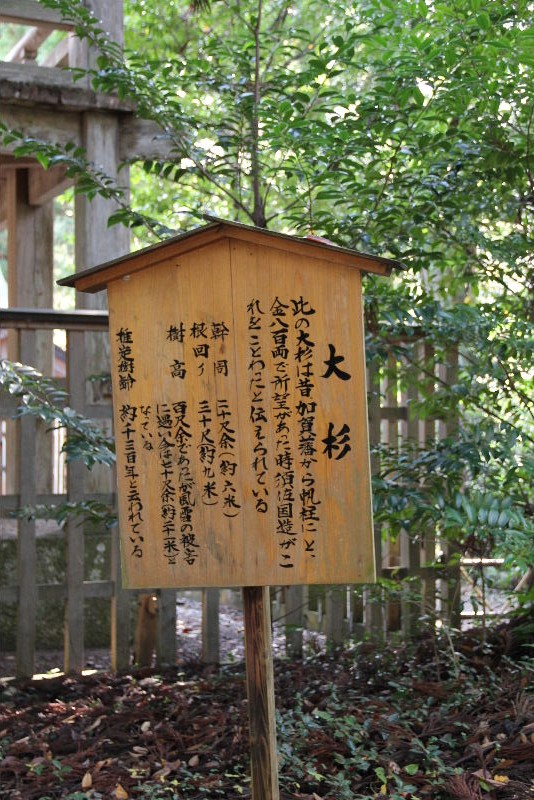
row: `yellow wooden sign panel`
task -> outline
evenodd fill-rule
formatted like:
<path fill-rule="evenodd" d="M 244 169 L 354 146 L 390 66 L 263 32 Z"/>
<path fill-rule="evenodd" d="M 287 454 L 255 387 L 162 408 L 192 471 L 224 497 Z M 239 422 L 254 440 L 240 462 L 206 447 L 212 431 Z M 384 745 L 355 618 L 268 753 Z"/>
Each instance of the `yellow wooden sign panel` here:
<path fill-rule="evenodd" d="M 367 582 L 375 579 L 374 565 L 360 271 L 240 239 L 223 239 L 108 283 L 122 556 L 126 587 L 215 587 Z"/>

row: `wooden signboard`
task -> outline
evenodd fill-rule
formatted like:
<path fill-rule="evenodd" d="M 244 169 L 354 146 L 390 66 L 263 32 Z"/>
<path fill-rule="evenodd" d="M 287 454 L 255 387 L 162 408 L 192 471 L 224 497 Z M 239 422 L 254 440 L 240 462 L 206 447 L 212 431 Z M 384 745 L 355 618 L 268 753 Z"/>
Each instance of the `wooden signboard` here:
<path fill-rule="evenodd" d="M 332 246 L 229 223 L 218 222 L 62 282 L 89 291 L 108 289 L 119 503 L 125 587 L 217 587 L 370 582 L 375 576 L 370 484 L 361 281 L 362 270 L 385 274 L 393 263 Z"/>

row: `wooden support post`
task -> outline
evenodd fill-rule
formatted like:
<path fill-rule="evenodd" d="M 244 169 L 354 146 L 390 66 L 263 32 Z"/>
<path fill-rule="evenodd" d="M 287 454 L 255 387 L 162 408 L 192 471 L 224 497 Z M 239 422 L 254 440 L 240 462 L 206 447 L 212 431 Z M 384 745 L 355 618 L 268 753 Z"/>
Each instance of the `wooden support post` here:
<path fill-rule="evenodd" d="M 53 207 L 50 202 L 36 209 L 28 203 L 28 169 L 8 170 L 6 181 L 6 192 L 8 239 L 8 267 L 9 307 L 21 307 L 51 308 L 53 303 Z M 47 376 L 52 374 L 53 356 L 52 331 L 41 331 L 34 334 L 35 348 L 24 356 L 18 349 L 18 337 L 11 331 L 8 336 L 8 358 L 31 365 Z M 36 475 L 36 491 L 41 494 L 52 491 L 52 439 L 44 423 L 37 423 L 35 430 L 36 448 L 33 465 Z M 17 456 L 11 432 L 13 426 L 8 426 L 8 492 L 16 491 L 10 476 L 15 473 Z"/>
<path fill-rule="evenodd" d="M 462 607 L 461 588 L 461 576 L 460 561 L 458 557 L 457 563 L 448 567 L 445 591 L 445 602 L 446 618 L 450 628 L 461 629 L 461 613 Z M 457 385 L 458 379 L 458 347 L 452 347 L 447 354 L 447 360 L 443 377 L 449 386 Z M 440 439 L 448 436 L 457 435 L 459 422 L 458 415 L 455 411 L 454 416 L 448 417 L 441 426 Z M 445 540 L 442 545 L 446 561 L 450 560 L 454 555 L 459 556 L 458 550 L 449 542 Z"/>
<path fill-rule="evenodd" d="M 437 595 L 437 586 L 435 572 L 429 570 L 423 582 L 423 613 L 435 621 L 438 612 Z M 422 553 L 423 565 L 433 565 L 436 558 L 436 536 L 434 527 L 428 527 L 423 533 L 423 542 Z M 423 445 L 431 445 L 435 440 L 435 419 L 425 419 L 423 426 Z M 420 357 L 426 367 L 430 369 L 435 363 L 435 355 L 433 347 L 428 344 L 421 344 L 420 349 Z M 429 395 L 435 392 L 435 380 L 429 377 L 426 382 L 425 391 Z"/>
<path fill-rule="evenodd" d="M 245 636 L 246 679 L 249 710 L 250 743 L 252 780 L 252 800 L 279 800 L 277 747 L 276 738 L 274 683 L 271 637 L 270 600 L 269 587 L 244 587 L 243 592 L 243 601 Z"/>
<path fill-rule="evenodd" d="M 118 527 L 114 527 L 111 534 L 111 570 L 114 583 L 114 589 L 111 601 L 111 666 L 113 671 L 120 671 L 128 668 L 130 661 L 130 593 L 122 590 L 122 579 L 120 559 L 119 534 Z"/>
<path fill-rule="evenodd" d="M 296 658 L 302 658 L 303 646 L 304 610 L 304 587 L 300 585 L 295 586 L 289 586 L 285 588 L 285 622 L 286 644 L 286 652 L 289 657 Z"/>
<path fill-rule="evenodd" d="M 419 421 L 412 410 L 418 399 L 417 379 L 418 375 L 417 368 L 412 367 L 409 383 L 406 393 L 406 401 L 408 415 L 406 432 L 408 443 L 418 449 L 420 442 L 420 426 Z M 406 613 L 403 613 L 403 630 L 405 637 L 410 638 L 415 637 L 419 629 L 420 621 L 423 612 L 421 600 L 412 598 L 408 599 Z M 407 563 L 409 575 L 419 571 L 421 564 L 421 541 L 411 535 L 407 547 Z M 420 599 L 422 584 L 420 578 L 415 582 L 410 584 L 409 593 L 415 593 Z"/>
<path fill-rule="evenodd" d="M 326 631 L 328 647 L 334 649 L 343 645 L 344 635 L 344 620 L 346 605 L 346 586 L 338 585 L 329 586 L 326 592 Z"/>
<path fill-rule="evenodd" d="M 35 532 L 35 521 L 22 519 L 19 523 L 18 540 L 18 578 L 19 594 L 17 614 L 17 650 L 16 671 L 18 677 L 32 677 L 34 670 L 35 641 L 36 633 L 36 615 L 38 595 L 36 581 L 37 558 Z M 36 494 L 36 420 L 26 416 L 19 421 L 19 494 L 21 506 L 35 504 Z M 21 358 L 30 359 L 35 356 L 36 336 L 34 331 L 21 331 L 20 336 L 20 348 Z"/>
<path fill-rule="evenodd" d="M 219 612 L 219 602 L 220 596 L 219 589 L 208 588 L 203 590 L 202 595 L 202 662 L 209 664 L 217 664 L 220 660 Z"/>
<path fill-rule="evenodd" d="M 172 589 L 165 589 L 158 592 L 158 637 L 156 659 L 157 666 L 174 666 L 176 662 L 176 590 Z"/>
<path fill-rule="evenodd" d="M 380 371 L 375 360 L 370 362 L 367 372 L 368 392 L 369 438 L 371 448 L 379 446 L 381 442 L 381 398 Z M 384 638 L 385 632 L 382 604 L 378 602 L 378 592 L 373 599 L 371 591 L 367 590 L 364 593 L 364 622 L 366 630 L 369 635 L 380 639 Z M 382 531 L 379 526 L 374 527 L 374 547 L 377 573 L 380 577 L 383 564 Z M 371 473 L 375 477 L 380 471 L 380 456 L 373 452 L 370 457 Z"/>
<path fill-rule="evenodd" d="M 50 306 L 52 294 L 53 248 L 52 208 L 50 204 L 34 210 L 28 203 L 28 170 L 10 170 L 4 183 L 8 236 L 8 279 L 10 307 L 39 306 Z M 8 422 L 6 439 L 7 491 L 10 495 L 18 493 L 21 506 L 35 504 L 37 494 L 51 491 L 52 442 L 44 424 L 26 417 L 17 422 Z M 37 608 L 35 522 L 20 520 L 18 528 L 18 570 L 19 592 L 17 647 L 17 675 L 22 678 L 33 675 Z M 8 333 L 8 358 L 28 364 L 49 375 L 52 370 L 52 337 L 50 332 L 23 331 L 19 336 L 14 332 Z"/>
<path fill-rule="evenodd" d="M 399 452 L 399 418 L 396 413 L 399 408 L 398 386 L 399 378 L 399 367 L 396 355 L 390 353 L 388 357 L 386 385 L 386 407 L 390 415 L 387 424 L 387 441 L 390 451 Z M 393 538 L 390 531 L 388 531 L 384 550 L 387 558 L 387 567 L 402 567 L 401 554 L 401 545 L 400 536 Z M 401 628 L 401 621 L 402 609 L 400 600 L 389 599 L 387 603 L 386 614 L 388 632 L 398 632 Z"/>
<path fill-rule="evenodd" d="M 64 673 L 80 673 L 84 666 L 84 561 L 85 555 L 84 528 L 78 519 L 70 518 L 65 526 L 67 566 L 66 565 L 67 597 L 65 609 L 64 644 Z M 70 403 L 79 413 L 84 413 L 85 405 L 85 362 L 84 333 L 80 331 L 69 331 L 67 339 L 67 379 Z M 78 502 L 83 499 L 86 468 L 83 463 L 74 461 L 68 464 L 68 502 Z"/>

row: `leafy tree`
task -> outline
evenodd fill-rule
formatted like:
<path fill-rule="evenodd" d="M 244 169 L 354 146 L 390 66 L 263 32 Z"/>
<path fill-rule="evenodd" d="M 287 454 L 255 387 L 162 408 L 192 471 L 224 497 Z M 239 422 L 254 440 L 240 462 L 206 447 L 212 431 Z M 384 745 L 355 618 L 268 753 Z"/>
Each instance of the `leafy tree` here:
<path fill-rule="evenodd" d="M 377 359 L 383 371 L 394 341 L 403 386 L 417 380 L 421 398 L 413 412 L 422 416 L 445 415 L 459 420 L 457 435 L 441 442 L 407 443 L 400 452 L 384 450 L 375 488 L 376 515 L 393 529 L 416 533 L 429 523 L 461 548 L 480 555 L 498 549 L 525 567 L 532 564 L 534 441 L 533 353 L 534 289 L 533 247 L 534 169 L 532 161 L 534 36 L 531 22 L 534 4 L 526 0 L 360 1 L 221 0 L 194 14 L 187 2 L 158 3 L 142 0 L 126 3 L 126 50 L 118 49 L 79 0 L 40 0 L 76 23 L 77 32 L 100 51 L 97 67 L 90 73 L 94 88 L 134 100 L 139 115 L 157 122 L 169 147 L 168 159 L 132 166 L 134 208 L 111 179 L 97 171 L 79 150 L 26 139 L 21 132 L 2 130 L 2 139 L 19 141 L 18 154 L 34 153 L 46 167 L 62 161 L 77 178 L 77 191 L 113 197 L 120 207 L 110 222 L 134 226 L 141 241 L 189 226 L 208 208 L 222 216 L 283 230 L 321 233 L 342 245 L 401 258 L 407 270 L 389 281 L 366 279 L 366 311 L 369 359 Z M 439 384 L 435 363 L 447 363 L 453 350 L 458 353 L 458 371 L 452 385 Z M 416 343 L 423 340 L 433 349 L 430 363 Z M 430 380 L 438 383 L 437 391 L 425 391 Z"/>

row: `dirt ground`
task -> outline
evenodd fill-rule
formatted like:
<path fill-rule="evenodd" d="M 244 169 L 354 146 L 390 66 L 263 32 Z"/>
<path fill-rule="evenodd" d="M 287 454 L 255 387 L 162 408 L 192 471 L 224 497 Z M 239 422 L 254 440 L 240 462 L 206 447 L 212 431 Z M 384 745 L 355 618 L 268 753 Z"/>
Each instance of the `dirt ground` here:
<path fill-rule="evenodd" d="M 176 661 L 178 665 L 200 659 L 202 647 L 202 603 L 194 598 L 186 597 L 178 600 L 177 611 Z M 228 605 L 221 605 L 219 617 L 220 661 L 224 664 L 230 664 L 242 661 L 244 657 L 244 632 L 242 612 L 239 608 Z M 36 675 L 60 673 L 63 668 L 63 650 L 38 650 L 35 656 L 35 671 Z M 110 649 L 95 648 L 86 650 L 85 669 L 109 670 L 111 666 Z M 305 630 L 303 635 L 305 652 L 309 654 L 324 650 L 326 638 L 323 634 Z M 274 657 L 283 657 L 285 650 L 285 634 L 282 622 L 274 619 L 272 639 Z M 0 678 L 5 678 L 15 675 L 15 653 L 0 651 Z"/>
<path fill-rule="evenodd" d="M 534 797 L 534 662 L 528 659 L 529 640 L 519 639 L 515 630 L 494 630 L 483 643 L 478 634 L 464 634 L 451 648 L 423 634 L 417 644 L 380 647 L 371 643 L 353 645 L 331 654 L 316 637 L 306 645 L 306 657 L 295 662 L 284 658 L 282 632 L 275 629 L 275 674 L 281 799 L 324 800 L 402 800 L 526 800 Z M 155 667 L 110 674 L 104 650 L 88 653 L 88 665 L 97 672 L 79 677 L 49 674 L 47 678 L 21 681 L 0 679 L 0 799 L 16 800 L 190 800 L 250 798 L 248 717 L 242 658 L 242 624 L 239 610 L 222 610 L 221 648 L 226 664 L 208 667 L 199 661 L 200 632 L 195 613 L 181 609 L 179 617 L 177 666 L 160 672 Z M 39 655 L 42 672 L 58 661 L 53 654 Z"/>

